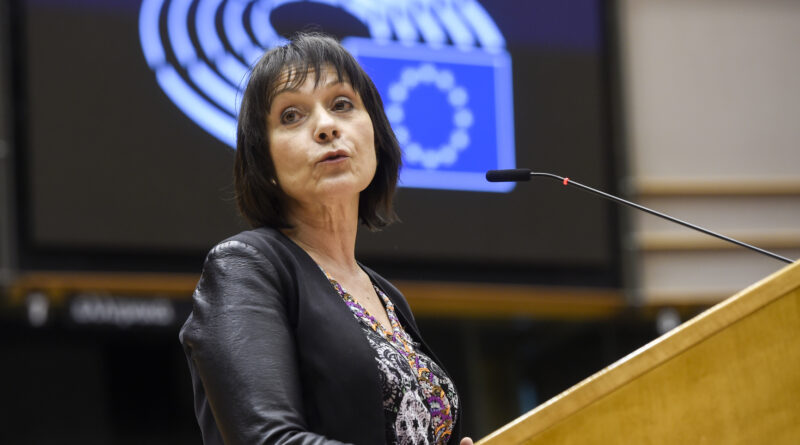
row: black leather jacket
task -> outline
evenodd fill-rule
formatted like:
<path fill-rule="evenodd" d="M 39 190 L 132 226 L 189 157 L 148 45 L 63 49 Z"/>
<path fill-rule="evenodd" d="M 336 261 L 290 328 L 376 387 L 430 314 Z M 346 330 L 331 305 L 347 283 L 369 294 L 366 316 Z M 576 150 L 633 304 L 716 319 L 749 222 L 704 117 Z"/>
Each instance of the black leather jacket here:
<path fill-rule="evenodd" d="M 346 443 L 370 445 L 385 443 L 385 429 L 379 376 L 372 351 L 359 325 L 319 267 L 302 249 L 278 231 L 268 227 L 241 233 L 217 245 L 207 256 L 200 281 L 193 296 L 193 311 L 179 334 L 189 363 L 195 397 L 195 410 L 205 444 L 333 444 Z M 424 352 L 439 362 L 422 340 L 408 305 L 399 291 L 372 270 L 364 269 L 394 303 L 398 317 L 414 338 L 422 343 Z M 459 418 L 450 442 L 456 444 L 460 441 Z"/>

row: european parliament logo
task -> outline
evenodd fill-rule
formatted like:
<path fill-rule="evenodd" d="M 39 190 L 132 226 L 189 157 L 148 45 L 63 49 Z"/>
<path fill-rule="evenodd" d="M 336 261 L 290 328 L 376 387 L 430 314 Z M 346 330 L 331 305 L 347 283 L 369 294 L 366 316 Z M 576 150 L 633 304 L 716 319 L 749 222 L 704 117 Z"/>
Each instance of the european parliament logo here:
<path fill-rule="evenodd" d="M 317 1 L 271 0 L 143 0 L 139 18 L 140 39 L 145 57 L 163 91 L 193 121 L 230 147 L 235 148 L 237 100 L 247 80 L 249 66 L 256 62 L 266 48 L 286 43 L 269 22 L 271 10 L 288 3 L 320 4 L 339 7 L 366 25 L 371 37 L 347 37 L 341 42 L 356 57 L 375 83 L 384 101 L 385 110 L 403 150 L 404 165 L 400 178 L 400 187 L 498 192 L 509 192 L 515 183 L 489 183 L 484 178 L 485 170 L 515 167 L 511 63 L 501 32 L 477 0 L 381 0 L 321 0 Z"/>

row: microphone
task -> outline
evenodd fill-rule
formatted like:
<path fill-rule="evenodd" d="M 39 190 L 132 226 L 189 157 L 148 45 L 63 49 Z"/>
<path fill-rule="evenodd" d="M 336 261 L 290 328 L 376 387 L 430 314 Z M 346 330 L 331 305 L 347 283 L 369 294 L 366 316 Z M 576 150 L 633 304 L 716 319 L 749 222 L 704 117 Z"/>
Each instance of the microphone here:
<path fill-rule="evenodd" d="M 531 176 L 531 170 L 529 169 L 519 168 L 521 169 L 493 170 L 491 170 L 486 173 L 486 179 L 490 182 L 512 182 L 529 181 Z"/>
<path fill-rule="evenodd" d="M 755 251 L 773 258 L 791 264 L 795 261 L 774 253 L 743 242 L 720 234 L 707 229 L 681 220 L 671 216 L 593 188 L 572 180 L 567 177 L 562 177 L 554 174 L 541 172 L 534 172 L 529 169 L 520 169 L 492 170 L 487 171 L 486 178 L 489 182 L 514 182 L 529 181 L 531 177 L 536 176 L 547 177 L 558 180 L 563 183 L 564 186 L 571 185 L 591 193 L 619 203 L 624 204 L 645 212 L 723 240 Z"/>

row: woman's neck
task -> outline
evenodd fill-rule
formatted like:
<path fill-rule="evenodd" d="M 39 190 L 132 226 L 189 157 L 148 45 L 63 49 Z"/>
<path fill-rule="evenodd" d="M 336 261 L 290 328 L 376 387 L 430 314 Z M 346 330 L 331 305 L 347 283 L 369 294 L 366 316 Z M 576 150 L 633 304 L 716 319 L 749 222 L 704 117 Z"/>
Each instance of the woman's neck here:
<path fill-rule="evenodd" d="M 308 253 L 316 262 L 325 269 L 342 273 L 354 273 L 360 270 L 355 258 L 355 246 L 358 221 L 358 200 L 354 202 L 338 203 L 331 205 L 295 205 L 291 215 L 292 228 L 284 230 L 285 234 Z"/>

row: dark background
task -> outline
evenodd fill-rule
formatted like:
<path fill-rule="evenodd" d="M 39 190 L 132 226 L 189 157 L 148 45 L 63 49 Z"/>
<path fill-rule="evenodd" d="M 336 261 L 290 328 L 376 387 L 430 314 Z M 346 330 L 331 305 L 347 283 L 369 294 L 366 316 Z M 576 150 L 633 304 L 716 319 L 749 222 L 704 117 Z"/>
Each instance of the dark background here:
<path fill-rule="evenodd" d="M 0 442 L 7 444 L 202 444 L 194 413 L 190 376 L 181 347 L 177 340 L 177 327 L 121 329 L 113 326 L 74 326 L 64 318 L 51 321 L 48 327 L 35 329 L 4 319 L 0 325 L 0 351 L 6 359 L 0 370 L 0 389 L 4 402 L 0 407 Z M 639 347 L 657 336 L 654 319 L 624 313 L 612 317 L 587 320 L 468 320 L 425 318 L 418 320 L 427 341 L 444 363 L 457 385 L 463 406 L 462 431 L 476 439 L 484 436 Z"/>
<path fill-rule="evenodd" d="M 107 3 L 92 1 L 17 0 L 15 11 L 19 20 L 17 39 L 18 106 L 25 110 L 18 121 L 20 177 L 21 256 L 23 268 L 197 270 L 204 254 L 215 243 L 245 228 L 235 211 L 231 174 L 233 151 L 191 121 L 162 92 L 140 52 L 137 1 Z M 426 279 L 497 280 L 554 284 L 619 286 L 615 215 L 612 205 L 540 178 L 529 184 L 519 184 L 511 194 L 400 188 L 396 203 L 402 222 L 376 235 L 365 232 L 359 237 L 358 258 L 390 275 Z M 517 165 L 560 174 L 613 192 L 615 172 L 610 135 L 611 105 L 609 100 L 606 13 L 600 2 L 584 0 L 570 3 L 493 1 L 484 5 L 505 36 L 512 57 Z M 309 2 L 278 7 L 271 18 L 283 33 L 300 30 L 302 18 L 327 17 L 319 11 L 329 7 Z M 349 20 L 338 20 L 337 35 L 347 35 L 341 25 Z M 353 34 L 363 33 L 363 27 L 353 26 Z M 324 30 L 327 21 L 315 20 Z"/>

